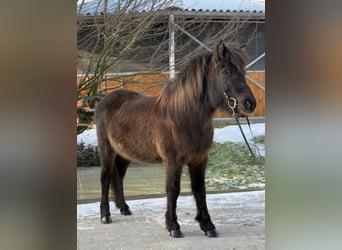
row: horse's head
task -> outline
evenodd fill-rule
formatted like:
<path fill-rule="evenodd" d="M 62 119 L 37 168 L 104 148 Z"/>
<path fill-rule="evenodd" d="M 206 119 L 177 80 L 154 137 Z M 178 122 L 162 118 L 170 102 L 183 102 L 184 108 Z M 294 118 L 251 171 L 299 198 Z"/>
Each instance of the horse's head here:
<path fill-rule="evenodd" d="M 236 99 L 236 107 L 235 109 L 237 113 L 244 114 L 252 113 L 256 106 L 256 100 L 251 90 L 247 84 L 245 78 L 245 68 L 247 61 L 247 57 L 244 46 L 232 45 L 227 46 L 221 41 L 217 46 L 214 52 L 212 59 L 214 70 L 214 83 L 216 90 L 216 95 L 220 97 L 220 101 L 222 100 L 224 106 L 227 107 L 227 101 L 230 100 L 233 105 Z"/>

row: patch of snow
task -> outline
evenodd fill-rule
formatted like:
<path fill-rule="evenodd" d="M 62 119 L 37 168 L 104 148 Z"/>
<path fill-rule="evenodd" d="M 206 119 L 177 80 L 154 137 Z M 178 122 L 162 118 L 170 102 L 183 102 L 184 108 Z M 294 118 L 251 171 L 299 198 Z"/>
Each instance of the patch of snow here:
<path fill-rule="evenodd" d="M 228 126 L 221 128 L 215 128 L 214 131 L 214 136 L 213 140 L 219 143 L 223 143 L 227 141 L 234 142 L 244 142 L 242 135 L 238 126 L 236 125 L 230 125 L 232 126 Z M 251 126 L 252 134 L 249 129 L 248 125 L 241 125 L 242 128 L 248 141 L 252 141 L 253 137 L 264 136 L 265 134 L 265 123 L 262 123 L 258 124 L 251 124 Z"/>
<path fill-rule="evenodd" d="M 82 133 L 78 135 L 77 136 L 77 143 L 81 143 L 82 142 L 86 145 L 88 145 L 97 146 L 98 144 L 97 140 L 96 129 L 90 129 L 86 130 Z"/>
<path fill-rule="evenodd" d="M 231 210 L 253 208 L 258 208 L 263 209 L 265 205 L 265 190 L 255 191 L 231 193 L 215 194 L 207 194 L 207 201 L 209 209 L 213 214 L 217 214 L 220 212 L 214 212 L 223 209 L 228 211 Z M 145 217 L 146 220 L 155 221 L 163 225 L 165 220 L 164 213 L 166 210 L 166 197 L 163 198 L 144 199 L 136 200 L 128 200 L 127 203 L 133 211 L 133 216 L 138 217 Z M 190 218 L 186 214 L 195 213 L 196 204 L 193 196 L 184 196 L 180 195 L 178 199 L 177 213 L 179 214 L 179 219 L 182 224 L 186 223 L 190 224 L 195 222 L 192 217 Z M 98 218 L 100 217 L 100 202 L 94 202 L 96 203 L 81 204 L 77 205 L 77 219 Z M 110 202 L 111 212 L 114 217 L 117 212 L 119 215 L 119 211 L 113 213 L 116 208 L 115 207 L 114 202 Z M 82 228 L 84 230 L 91 228 Z"/>
<path fill-rule="evenodd" d="M 263 183 L 252 183 L 248 185 L 248 188 L 265 188 L 265 184 Z"/>

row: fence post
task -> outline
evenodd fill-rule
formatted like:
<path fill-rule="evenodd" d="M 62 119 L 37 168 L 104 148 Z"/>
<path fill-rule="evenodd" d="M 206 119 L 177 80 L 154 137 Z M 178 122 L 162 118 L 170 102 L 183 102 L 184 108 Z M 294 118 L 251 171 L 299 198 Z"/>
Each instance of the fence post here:
<path fill-rule="evenodd" d="M 174 79 L 175 77 L 175 49 L 174 30 L 174 16 L 172 15 L 170 15 L 169 20 L 169 79 Z"/>

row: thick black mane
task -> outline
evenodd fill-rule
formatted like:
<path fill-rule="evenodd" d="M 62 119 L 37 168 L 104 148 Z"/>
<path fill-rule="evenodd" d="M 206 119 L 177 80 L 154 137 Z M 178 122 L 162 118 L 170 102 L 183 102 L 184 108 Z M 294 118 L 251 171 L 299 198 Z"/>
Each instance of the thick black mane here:
<path fill-rule="evenodd" d="M 201 107 L 204 103 L 204 97 L 208 83 L 208 68 L 213 55 L 212 53 L 205 53 L 191 59 L 182 69 L 174 80 L 168 82 L 158 97 L 157 103 L 163 107 L 168 116 L 173 118 L 180 122 L 184 120 L 188 120 L 190 114 L 201 111 Z"/>

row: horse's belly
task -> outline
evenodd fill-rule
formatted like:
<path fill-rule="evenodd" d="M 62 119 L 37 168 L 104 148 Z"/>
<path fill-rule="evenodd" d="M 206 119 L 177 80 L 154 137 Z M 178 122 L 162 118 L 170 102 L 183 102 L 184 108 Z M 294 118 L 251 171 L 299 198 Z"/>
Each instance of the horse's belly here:
<path fill-rule="evenodd" d="M 131 161 L 136 162 L 156 163 L 160 163 L 161 162 L 161 158 L 160 157 L 157 153 L 153 146 L 146 144 L 143 145 L 133 141 L 131 142 L 124 141 L 120 142 L 112 140 L 111 144 L 115 152 L 124 158 Z"/>

